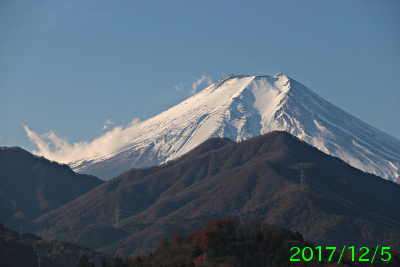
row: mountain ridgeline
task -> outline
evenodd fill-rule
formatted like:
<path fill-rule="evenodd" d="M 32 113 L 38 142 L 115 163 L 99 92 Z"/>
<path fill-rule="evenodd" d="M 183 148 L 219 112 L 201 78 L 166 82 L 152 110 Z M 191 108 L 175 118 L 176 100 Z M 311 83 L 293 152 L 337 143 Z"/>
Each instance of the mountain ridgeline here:
<path fill-rule="evenodd" d="M 365 123 L 323 99 L 302 84 L 282 74 L 272 76 L 260 75 L 247 76 L 241 75 L 232 75 L 224 78 L 170 109 L 136 125 L 128 127 L 122 131 L 122 140 L 112 153 L 93 155 L 89 158 L 77 159 L 69 164 L 74 171 L 92 174 L 106 180 L 114 177 L 131 168 L 144 167 L 166 162 L 181 156 L 210 138 L 217 137 L 226 137 L 236 142 L 244 140 L 276 130 L 286 131 L 326 153 L 340 158 L 352 166 L 392 181 L 400 182 L 400 141 Z"/>
<path fill-rule="evenodd" d="M 67 267 L 76 266 L 81 255 L 86 255 L 93 260 L 99 267 L 103 256 L 99 253 L 89 249 L 86 247 L 62 241 L 47 241 L 30 233 L 25 233 L 21 236 L 19 232 L 9 229 L 2 224 L 0 224 L 0 267 L 14 267 L 37 266 L 38 260 L 38 253 L 42 254 L 41 256 L 43 264 L 40 266 L 49 267 Z"/>
<path fill-rule="evenodd" d="M 54 209 L 66 204 L 87 192 L 105 182 L 93 176 L 74 173 L 67 165 L 62 165 L 34 155 L 18 147 L 10 147 L 12 148 L 0 147 L 0 219 L 6 225 L 14 229 L 18 229 L 23 225 Z"/>
<path fill-rule="evenodd" d="M 352 167 L 340 159 L 326 154 L 286 132 L 275 131 L 237 143 L 228 138 L 213 138 L 206 141 L 183 156 L 162 165 L 139 169 L 132 169 L 101 185 L 69 203 L 50 212 L 33 221 L 38 234 L 47 239 L 60 239 L 85 245 L 106 254 L 125 256 L 143 255 L 155 248 L 159 239 L 182 228 L 183 233 L 206 222 L 230 216 L 238 221 L 259 220 L 292 230 L 298 231 L 308 240 L 322 246 L 374 246 L 378 244 L 400 250 L 400 185 Z"/>

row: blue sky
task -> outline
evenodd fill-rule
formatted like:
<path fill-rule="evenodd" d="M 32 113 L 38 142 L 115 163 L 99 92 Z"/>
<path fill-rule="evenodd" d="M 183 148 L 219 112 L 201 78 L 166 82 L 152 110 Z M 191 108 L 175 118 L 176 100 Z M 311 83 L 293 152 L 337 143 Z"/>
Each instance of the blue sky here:
<path fill-rule="evenodd" d="M 145 120 L 177 104 L 199 90 L 229 74 L 274 74 L 283 73 L 303 84 L 322 97 L 360 119 L 400 140 L 400 1 L 189 1 L 15 1 L 1 0 L 0 5 L 0 146 L 20 146 L 31 151 L 37 148 L 30 141 L 22 125 L 39 134 L 53 133 L 67 143 L 88 142 L 103 135 L 114 127 L 127 125 L 134 119 Z"/>

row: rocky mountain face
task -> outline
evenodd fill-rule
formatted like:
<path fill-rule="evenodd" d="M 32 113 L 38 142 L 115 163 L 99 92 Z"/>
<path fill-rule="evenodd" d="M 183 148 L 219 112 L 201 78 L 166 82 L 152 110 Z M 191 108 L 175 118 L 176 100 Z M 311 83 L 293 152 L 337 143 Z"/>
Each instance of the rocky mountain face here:
<path fill-rule="evenodd" d="M 181 156 L 208 139 L 214 137 L 226 137 L 237 142 L 276 130 L 286 131 L 326 153 L 340 158 L 351 165 L 364 171 L 375 174 L 392 181 L 400 182 L 400 141 L 365 123 L 323 99 L 301 84 L 281 73 L 272 77 L 263 75 L 243 76 L 228 76 L 172 108 L 154 117 L 123 130 L 122 144 L 113 153 L 84 159 L 69 163 L 73 170 L 83 173 L 89 173 L 107 180 L 131 168 L 144 167 L 166 162 Z"/>

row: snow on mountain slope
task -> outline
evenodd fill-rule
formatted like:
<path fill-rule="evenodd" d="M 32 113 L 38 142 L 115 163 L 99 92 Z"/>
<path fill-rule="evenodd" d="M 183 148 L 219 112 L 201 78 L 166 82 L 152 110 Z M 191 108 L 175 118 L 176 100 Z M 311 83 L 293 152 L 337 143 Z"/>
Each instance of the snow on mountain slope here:
<path fill-rule="evenodd" d="M 270 77 L 264 75 L 244 76 L 228 76 L 172 108 L 152 118 L 124 130 L 124 146 L 111 154 L 71 162 L 70 166 L 77 172 L 89 173 L 105 179 L 109 179 L 131 168 L 149 166 L 165 162 L 181 156 L 211 137 L 227 137 L 235 141 L 240 141 L 275 130 L 286 131 L 325 152 L 338 157 L 355 167 L 391 180 L 400 182 L 400 141 L 365 123 L 326 101 L 304 86 L 282 74 Z"/>

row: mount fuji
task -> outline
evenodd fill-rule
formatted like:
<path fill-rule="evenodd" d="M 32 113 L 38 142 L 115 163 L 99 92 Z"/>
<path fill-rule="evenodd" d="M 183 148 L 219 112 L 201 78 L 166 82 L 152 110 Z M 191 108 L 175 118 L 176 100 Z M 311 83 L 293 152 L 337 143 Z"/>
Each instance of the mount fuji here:
<path fill-rule="evenodd" d="M 227 137 L 237 142 L 276 130 L 286 131 L 324 152 L 337 157 L 351 165 L 366 172 L 375 174 L 389 180 L 400 183 L 400 141 L 358 119 L 323 99 L 306 87 L 281 73 L 273 76 L 259 75 L 231 75 L 222 79 L 177 105 L 158 115 L 129 128 L 124 129 L 122 144 L 114 153 L 79 160 L 68 163 L 75 172 L 92 174 L 107 180 L 131 168 L 151 166 L 169 161 L 182 156 L 208 139 L 214 137 Z"/>

